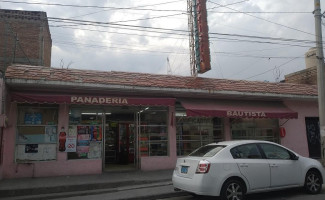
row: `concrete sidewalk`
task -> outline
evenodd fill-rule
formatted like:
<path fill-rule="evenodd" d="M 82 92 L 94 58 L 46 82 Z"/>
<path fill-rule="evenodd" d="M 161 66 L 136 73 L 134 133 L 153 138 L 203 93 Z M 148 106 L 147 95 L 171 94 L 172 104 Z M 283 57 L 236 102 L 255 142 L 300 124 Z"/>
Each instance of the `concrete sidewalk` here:
<path fill-rule="evenodd" d="M 60 193 L 65 193 L 82 192 L 86 194 L 91 193 L 92 190 L 114 190 L 114 188 L 128 188 L 138 186 L 136 187 L 142 188 L 163 185 L 161 186 L 171 185 L 171 181 L 173 170 L 162 170 L 158 171 L 134 171 L 112 172 L 105 172 L 99 175 L 66 176 L 56 177 L 32 178 L 6 179 L 0 181 L 0 199 L 2 198 L 37 195 Z"/>

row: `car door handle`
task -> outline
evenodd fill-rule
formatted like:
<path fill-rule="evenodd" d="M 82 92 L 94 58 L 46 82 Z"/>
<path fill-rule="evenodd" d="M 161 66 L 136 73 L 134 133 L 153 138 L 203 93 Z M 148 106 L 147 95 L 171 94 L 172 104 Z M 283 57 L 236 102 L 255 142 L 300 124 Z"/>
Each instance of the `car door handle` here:
<path fill-rule="evenodd" d="M 240 167 L 248 167 L 248 164 L 239 164 Z"/>
<path fill-rule="evenodd" d="M 270 167 L 275 168 L 279 166 L 276 164 L 270 164 Z"/>

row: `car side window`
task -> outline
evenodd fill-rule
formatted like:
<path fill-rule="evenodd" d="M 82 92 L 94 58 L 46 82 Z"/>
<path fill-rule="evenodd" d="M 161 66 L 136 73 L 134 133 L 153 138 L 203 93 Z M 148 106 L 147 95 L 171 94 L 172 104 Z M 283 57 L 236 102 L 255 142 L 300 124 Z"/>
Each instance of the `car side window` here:
<path fill-rule="evenodd" d="M 230 150 L 231 153 L 234 159 L 261 159 L 262 157 L 262 156 L 256 144 L 245 144 L 247 145 L 242 145 L 234 148 Z"/>
<path fill-rule="evenodd" d="M 271 144 L 260 144 L 260 145 L 264 152 L 267 159 L 277 159 L 286 160 L 290 160 L 291 158 L 289 151 L 281 147 Z"/>

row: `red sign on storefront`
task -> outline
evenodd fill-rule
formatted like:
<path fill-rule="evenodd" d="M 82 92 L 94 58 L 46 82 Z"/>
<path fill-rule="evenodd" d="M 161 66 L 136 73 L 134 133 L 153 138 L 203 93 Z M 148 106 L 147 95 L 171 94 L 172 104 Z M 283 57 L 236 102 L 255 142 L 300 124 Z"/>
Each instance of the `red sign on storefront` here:
<path fill-rule="evenodd" d="M 207 15 L 206 4 L 206 0 L 197 0 L 197 19 L 199 43 L 200 64 L 198 68 L 198 73 L 204 73 L 207 71 L 211 70 L 210 58 L 209 41 L 208 30 Z"/>

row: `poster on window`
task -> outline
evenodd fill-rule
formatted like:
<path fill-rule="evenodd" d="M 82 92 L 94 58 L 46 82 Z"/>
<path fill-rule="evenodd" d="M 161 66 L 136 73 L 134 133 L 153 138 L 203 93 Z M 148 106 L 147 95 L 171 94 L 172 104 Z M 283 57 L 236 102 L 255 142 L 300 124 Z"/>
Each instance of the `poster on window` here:
<path fill-rule="evenodd" d="M 57 159 L 56 158 L 57 144 L 21 144 L 16 146 L 16 161 L 19 162 L 44 161 L 53 160 Z"/>
<path fill-rule="evenodd" d="M 90 159 L 100 158 L 101 156 L 101 142 L 97 142 L 91 141 L 90 143 L 88 157 Z"/>
<path fill-rule="evenodd" d="M 102 139 L 102 130 L 101 126 L 91 126 L 89 127 L 90 139 L 92 141 L 101 141 Z"/>
<path fill-rule="evenodd" d="M 80 143 L 78 142 L 78 147 L 77 145 L 76 151 L 78 155 L 79 158 L 87 158 L 88 156 L 89 148 L 89 144 L 88 142 L 88 146 L 81 146 L 79 145 Z"/>
<path fill-rule="evenodd" d="M 77 141 L 76 137 L 67 137 L 66 140 L 66 147 L 65 152 L 76 152 L 77 142 Z"/>
<path fill-rule="evenodd" d="M 26 113 L 24 117 L 24 124 L 29 125 L 38 125 L 42 124 L 42 114 L 40 113 Z"/>
<path fill-rule="evenodd" d="M 25 153 L 38 153 L 38 144 L 26 144 L 25 147 Z"/>
<path fill-rule="evenodd" d="M 101 155 L 102 143 L 101 143 L 103 135 L 102 131 L 102 127 L 97 125 L 70 125 L 68 133 L 66 143 L 66 152 L 74 152 L 77 154 L 77 158 L 81 159 L 85 159 L 90 158 L 90 159 L 101 158 Z"/>
<path fill-rule="evenodd" d="M 68 137 L 75 138 L 77 137 L 77 126 L 69 126 L 68 135 Z"/>
<path fill-rule="evenodd" d="M 47 126 L 46 128 L 45 126 L 45 130 L 44 141 L 46 143 L 55 143 L 57 140 L 57 127 L 55 126 Z"/>

